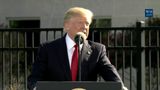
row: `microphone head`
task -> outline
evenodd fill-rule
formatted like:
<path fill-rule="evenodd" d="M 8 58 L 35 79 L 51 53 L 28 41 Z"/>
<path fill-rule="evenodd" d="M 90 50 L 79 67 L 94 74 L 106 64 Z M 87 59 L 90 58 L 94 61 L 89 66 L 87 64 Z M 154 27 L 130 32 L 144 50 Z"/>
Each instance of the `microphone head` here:
<path fill-rule="evenodd" d="M 82 44 L 87 37 L 83 32 L 78 32 L 75 36 L 74 40 L 76 44 L 80 44 L 78 43 Z"/>

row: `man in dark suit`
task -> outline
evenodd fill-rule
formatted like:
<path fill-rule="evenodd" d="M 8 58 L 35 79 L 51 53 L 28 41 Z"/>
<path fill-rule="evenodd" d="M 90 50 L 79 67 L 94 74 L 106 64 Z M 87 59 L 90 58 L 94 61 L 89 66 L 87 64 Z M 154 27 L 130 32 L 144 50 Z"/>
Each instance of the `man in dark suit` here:
<path fill-rule="evenodd" d="M 72 58 L 74 50 L 75 50 L 74 45 L 76 44 L 74 40 L 75 37 L 78 31 L 85 35 L 84 39 L 84 43 L 80 44 L 79 48 L 81 52 L 81 81 L 95 81 L 97 80 L 97 76 L 98 74 L 102 76 L 105 81 L 110 81 L 121 82 L 123 87 L 124 87 L 122 81 L 115 68 L 110 62 L 106 55 L 106 51 L 105 46 L 99 43 L 94 42 L 86 40 L 88 36 L 89 32 L 89 27 L 92 21 L 93 15 L 93 13 L 89 10 L 84 8 L 78 7 L 73 7 L 68 10 L 65 15 L 64 20 L 64 30 L 67 32 L 63 37 L 51 42 L 45 43 L 41 45 L 38 51 L 38 55 L 33 65 L 33 69 L 31 74 L 28 78 L 28 88 L 32 89 L 34 88 L 37 81 L 77 81 L 73 79 L 72 80 L 72 75 L 71 71 L 72 65 Z M 78 76 L 78 74 L 76 74 L 76 79 Z"/>

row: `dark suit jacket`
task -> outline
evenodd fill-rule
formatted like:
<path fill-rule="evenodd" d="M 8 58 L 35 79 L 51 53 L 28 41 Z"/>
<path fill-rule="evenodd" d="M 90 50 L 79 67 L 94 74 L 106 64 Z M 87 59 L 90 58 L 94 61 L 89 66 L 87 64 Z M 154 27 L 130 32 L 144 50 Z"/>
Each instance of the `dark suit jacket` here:
<path fill-rule="evenodd" d="M 33 65 L 33 69 L 31 74 L 28 78 L 28 84 L 29 88 L 33 88 L 33 86 L 35 86 L 36 81 L 71 81 L 71 75 L 68 57 L 66 44 L 65 37 L 65 36 L 61 38 L 51 42 L 47 43 L 41 45 L 38 51 L 38 55 Z M 81 51 L 81 77 L 82 81 L 96 81 L 97 79 L 97 74 L 101 75 L 105 81 L 112 81 L 121 82 L 121 80 L 116 70 L 110 62 L 106 55 L 106 50 L 104 45 L 90 41 L 85 40 Z"/>

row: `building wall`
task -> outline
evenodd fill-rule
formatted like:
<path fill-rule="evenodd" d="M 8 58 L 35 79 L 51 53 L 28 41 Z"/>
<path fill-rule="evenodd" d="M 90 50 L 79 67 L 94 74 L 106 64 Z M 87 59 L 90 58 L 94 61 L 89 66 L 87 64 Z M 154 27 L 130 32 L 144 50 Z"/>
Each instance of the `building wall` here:
<path fill-rule="evenodd" d="M 50 28 L 63 27 L 63 16 L 65 11 L 69 8 L 75 6 L 81 6 L 89 9 L 93 11 L 96 17 L 108 17 L 112 18 L 112 26 L 129 26 L 130 24 L 134 24 L 136 20 L 143 20 L 147 19 L 144 16 L 144 9 L 147 8 L 153 8 L 154 10 L 154 14 L 156 15 L 160 15 L 160 10 L 158 4 L 160 1 L 158 0 L 112 0 L 0 0 L 0 26 L 3 22 L 6 26 L 7 22 L 7 18 L 10 17 L 32 18 L 39 18 L 41 22 L 41 28 Z"/>

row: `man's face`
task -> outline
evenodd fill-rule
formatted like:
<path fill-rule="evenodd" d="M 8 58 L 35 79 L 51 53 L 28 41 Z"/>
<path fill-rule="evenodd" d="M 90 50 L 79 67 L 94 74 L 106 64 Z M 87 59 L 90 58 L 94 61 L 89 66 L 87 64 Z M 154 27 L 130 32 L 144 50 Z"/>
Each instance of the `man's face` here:
<path fill-rule="evenodd" d="M 87 38 L 89 34 L 89 27 L 91 23 L 91 18 L 88 18 L 84 16 L 75 16 L 77 17 L 73 17 L 65 22 L 64 26 L 65 26 L 66 31 L 70 37 L 74 40 L 74 38 L 77 32 L 84 32 L 84 33 L 86 36 Z"/>

